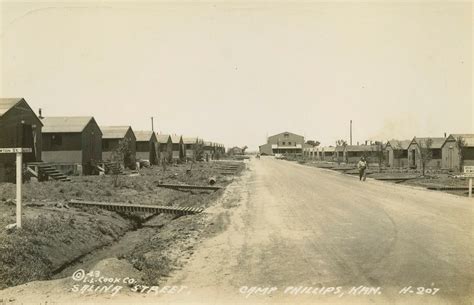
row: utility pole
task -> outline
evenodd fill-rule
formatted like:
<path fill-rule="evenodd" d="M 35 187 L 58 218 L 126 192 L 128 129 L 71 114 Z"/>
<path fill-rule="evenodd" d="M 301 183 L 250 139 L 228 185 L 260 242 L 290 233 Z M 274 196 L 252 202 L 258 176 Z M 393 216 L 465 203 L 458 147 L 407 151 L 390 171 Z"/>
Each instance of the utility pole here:
<path fill-rule="evenodd" d="M 352 145 L 352 120 L 350 120 L 350 145 Z"/>
<path fill-rule="evenodd" d="M 151 123 L 153 133 L 154 131 L 154 123 L 153 119 L 155 118 L 151 117 Z"/>

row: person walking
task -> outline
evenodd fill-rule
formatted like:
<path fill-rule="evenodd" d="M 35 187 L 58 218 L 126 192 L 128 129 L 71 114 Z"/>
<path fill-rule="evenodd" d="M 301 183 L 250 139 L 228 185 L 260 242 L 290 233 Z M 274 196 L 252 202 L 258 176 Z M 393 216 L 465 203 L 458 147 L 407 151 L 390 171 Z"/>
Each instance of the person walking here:
<path fill-rule="evenodd" d="M 361 157 L 360 161 L 358 162 L 357 167 L 359 171 L 359 175 L 360 181 L 364 181 L 366 180 L 366 176 L 365 172 L 367 167 L 367 162 L 364 157 Z"/>

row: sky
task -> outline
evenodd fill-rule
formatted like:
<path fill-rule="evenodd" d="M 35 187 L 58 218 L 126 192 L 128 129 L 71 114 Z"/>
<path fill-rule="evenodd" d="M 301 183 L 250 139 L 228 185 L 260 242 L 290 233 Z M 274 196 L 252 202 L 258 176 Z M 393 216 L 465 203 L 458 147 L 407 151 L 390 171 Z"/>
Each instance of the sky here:
<path fill-rule="evenodd" d="M 155 131 L 199 137 L 231 146 L 245 146 L 254 149 L 265 142 L 267 136 L 286 131 L 297 133 L 326 145 L 334 145 L 337 139 L 349 140 L 349 121 L 353 119 L 353 144 L 369 140 L 410 139 L 416 136 L 442 137 L 446 133 L 474 133 L 473 82 L 473 7 L 471 3 L 343 2 L 330 3 L 316 2 L 174 2 L 140 1 L 131 3 L 114 1 L 64 2 L 55 3 L 2 1 L 0 8 L 0 97 L 24 97 L 34 110 L 42 107 L 44 116 L 94 116 L 100 125 L 131 125 L 134 130 L 151 129 L 150 117 L 154 117 Z"/>

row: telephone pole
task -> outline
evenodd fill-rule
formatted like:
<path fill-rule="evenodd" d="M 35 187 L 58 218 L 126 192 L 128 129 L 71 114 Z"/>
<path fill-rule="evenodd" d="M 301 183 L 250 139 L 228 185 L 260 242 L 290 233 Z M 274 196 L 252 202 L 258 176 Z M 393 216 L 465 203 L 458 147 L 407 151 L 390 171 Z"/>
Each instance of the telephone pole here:
<path fill-rule="evenodd" d="M 350 145 L 352 145 L 352 120 L 350 120 Z"/>

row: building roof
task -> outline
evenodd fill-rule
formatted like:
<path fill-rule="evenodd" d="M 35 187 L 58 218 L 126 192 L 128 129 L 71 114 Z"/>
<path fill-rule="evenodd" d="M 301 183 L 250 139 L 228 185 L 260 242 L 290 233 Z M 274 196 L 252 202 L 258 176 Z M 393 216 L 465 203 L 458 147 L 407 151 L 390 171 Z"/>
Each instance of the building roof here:
<path fill-rule="evenodd" d="M 335 147 L 331 146 L 327 146 L 329 147 L 322 147 L 322 150 L 325 152 L 335 152 Z"/>
<path fill-rule="evenodd" d="M 5 113 L 12 108 L 21 101 L 24 99 L 22 98 L 0 98 L 0 117 Z"/>
<path fill-rule="evenodd" d="M 183 137 L 183 143 L 186 144 L 196 144 L 198 140 L 196 137 Z"/>
<path fill-rule="evenodd" d="M 407 150 L 411 142 L 411 140 L 399 140 L 391 139 L 393 140 L 389 140 L 386 145 L 390 145 L 394 150 Z"/>
<path fill-rule="evenodd" d="M 378 148 L 374 145 L 347 145 L 346 147 L 346 151 L 349 152 L 356 152 L 365 151 L 363 152 L 372 151 L 376 151 L 377 149 Z"/>
<path fill-rule="evenodd" d="M 18 109 L 24 110 L 31 111 L 31 114 L 33 114 L 37 120 L 39 124 L 43 125 L 43 124 L 36 114 L 31 108 L 25 100 L 24 98 L 0 98 L 0 118 L 10 110 L 15 107 Z M 20 107 L 19 103 L 23 103 L 27 108 Z"/>
<path fill-rule="evenodd" d="M 82 117 L 70 117 L 45 117 L 41 119 L 43 126 L 42 133 L 81 133 L 93 118 L 92 116 Z"/>
<path fill-rule="evenodd" d="M 137 142 L 147 142 L 151 140 L 153 136 L 154 132 L 152 131 L 134 131 L 134 132 L 136 139 Z"/>
<path fill-rule="evenodd" d="M 291 132 L 286 131 L 284 132 L 270 136 L 267 138 L 281 137 L 285 135 L 286 134 L 299 137 L 304 138 L 304 136 L 296 134 Z"/>
<path fill-rule="evenodd" d="M 124 138 L 126 134 L 131 127 L 129 126 L 99 126 L 102 131 L 103 135 L 103 139 L 120 139 Z"/>
<path fill-rule="evenodd" d="M 463 138 L 466 147 L 474 147 L 474 134 L 450 134 L 448 138 L 446 139 L 446 143 L 448 140 L 452 141 L 456 141 L 459 137 Z"/>
<path fill-rule="evenodd" d="M 173 144 L 179 144 L 181 142 L 182 136 L 175 135 L 171 135 L 171 140 Z"/>
<path fill-rule="evenodd" d="M 158 143 L 167 143 L 170 138 L 170 135 L 166 134 L 157 134 L 157 137 Z"/>
<path fill-rule="evenodd" d="M 431 139 L 432 141 L 431 148 L 433 149 L 437 149 L 441 148 L 446 140 L 446 138 L 442 137 L 436 137 L 438 138 L 430 137 L 416 137 L 411 141 L 410 145 L 413 143 L 419 144 L 421 143 L 424 145 L 428 139 Z"/>

